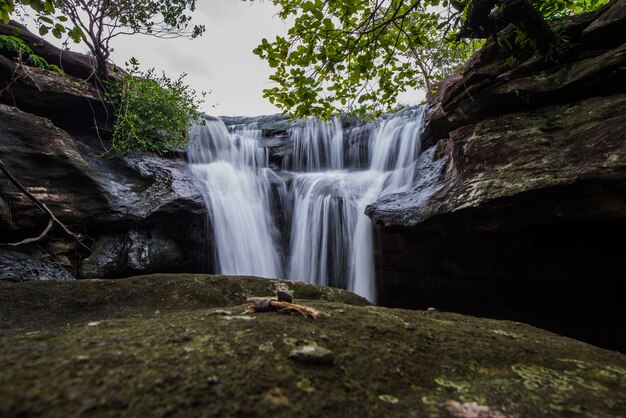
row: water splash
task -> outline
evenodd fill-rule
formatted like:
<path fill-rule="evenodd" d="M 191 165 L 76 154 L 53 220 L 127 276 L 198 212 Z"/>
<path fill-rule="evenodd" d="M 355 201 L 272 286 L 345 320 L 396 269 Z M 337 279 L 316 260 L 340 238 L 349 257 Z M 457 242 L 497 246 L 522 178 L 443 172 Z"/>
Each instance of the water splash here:
<path fill-rule="evenodd" d="M 367 169 L 355 171 L 344 170 L 297 174 L 291 186 L 294 196 L 294 213 L 291 234 L 290 259 L 287 277 L 308 282 L 346 288 L 372 301 L 376 301 L 375 272 L 373 249 L 372 222 L 364 213 L 365 207 L 382 195 L 406 190 L 412 182 L 416 162 L 420 149 L 420 141 L 425 109 L 421 108 L 403 112 L 375 122 L 369 131 L 369 164 Z M 308 141 L 311 148 L 302 153 L 308 156 L 317 145 L 314 141 Z M 359 161 L 347 161 L 349 167 L 359 167 Z M 313 138 L 313 132 L 306 132 L 307 124 L 303 137 Z M 359 157 L 354 151 L 348 154 Z"/>

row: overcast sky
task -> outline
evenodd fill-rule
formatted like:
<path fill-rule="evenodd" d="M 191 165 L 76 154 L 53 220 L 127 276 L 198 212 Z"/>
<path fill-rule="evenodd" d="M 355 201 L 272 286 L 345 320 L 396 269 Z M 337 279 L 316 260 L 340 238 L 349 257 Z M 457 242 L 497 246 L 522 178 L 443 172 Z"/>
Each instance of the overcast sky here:
<path fill-rule="evenodd" d="M 238 115 L 251 116 L 278 113 L 278 109 L 262 97 L 262 90 L 271 86 L 268 78 L 271 73 L 269 66 L 251 51 L 265 38 L 272 40 L 278 35 L 286 35 L 287 27 L 276 15 L 278 10 L 268 1 L 245 2 L 240 0 L 199 0 L 197 9 L 193 16 L 193 24 L 204 24 L 207 30 L 202 37 L 193 40 L 183 39 L 158 39 L 140 35 L 120 37 L 114 40 L 114 50 L 111 56 L 113 62 L 123 67 L 125 61 L 134 56 L 140 61 L 142 69 L 146 70 L 153 67 L 165 71 L 172 79 L 183 73 L 187 73 L 187 83 L 198 91 L 212 92 L 207 95 L 204 109 L 207 114 L 230 116 Z M 419 102 L 424 95 L 413 92 L 400 98 L 402 102 L 412 104 Z M 83 46 L 72 44 L 71 49 L 86 52 Z"/>

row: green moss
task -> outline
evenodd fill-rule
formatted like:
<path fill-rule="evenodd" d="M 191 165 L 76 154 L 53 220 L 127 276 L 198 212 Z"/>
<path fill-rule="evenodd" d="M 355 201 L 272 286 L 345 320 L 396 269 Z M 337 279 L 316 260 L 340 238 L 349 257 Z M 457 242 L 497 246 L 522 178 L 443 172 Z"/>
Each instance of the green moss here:
<path fill-rule="evenodd" d="M 514 365 L 512 368 L 514 372 L 520 376 L 523 380 L 524 385 L 529 389 L 534 390 L 555 389 L 561 391 L 570 391 L 574 389 L 573 382 L 567 376 L 549 368 L 533 365 Z"/>
<path fill-rule="evenodd" d="M 241 319 L 246 305 L 238 302 L 220 307 L 234 315 L 216 314 L 216 306 L 198 307 L 196 298 L 189 298 L 188 287 L 178 287 L 177 304 L 165 303 L 155 315 L 151 304 L 145 315 L 136 315 L 137 306 L 125 304 L 129 315 L 122 318 L 118 311 L 99 307 L 100 317 L 92 321 L 75 321 L 60 327 L 56 321 L 36 331 L 16 331 L 0 340 L 0 416 L 105 416 L 338 417 L 456 416 L 464 411 L 502 416 L 580 416 L 617 417 L 626 415 L 626 358 L 621 354 L 603 350 L 521 324 L 444 313 L 397 310 L 352 305 L 324 300 L 303 302 L 330 315 L 317 320 L 274 313 L 253 314 Z M 323 367 L 288 360 L 290 349 L 302 343 L 319 345 L 334 351 L 335 365 Z M 275 283 L 263 280 L 252 289 L 239 278 L 221 278 L 221 292 L 240 299 L 242 293 L 266 294 Z M 140 303 L 153 304 L 153 296 L 135 299 Z M 199 277 L 201 284 L 212 283 L 212 279 Z M 69 290 L 52 286 L 49 297 L 54 298 L 55 289 Z M 84 284 L 74 283 L 77 288 L 85 289 Z M 511 333 L 525 338 L 510 338 Z M 107 318 L 105 312 L 115 312 Z"/>

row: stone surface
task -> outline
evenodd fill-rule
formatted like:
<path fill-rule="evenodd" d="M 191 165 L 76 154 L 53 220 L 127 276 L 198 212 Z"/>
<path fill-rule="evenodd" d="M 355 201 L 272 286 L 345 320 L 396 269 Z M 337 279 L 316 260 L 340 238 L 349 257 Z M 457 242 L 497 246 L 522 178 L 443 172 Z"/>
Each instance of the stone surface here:
<path fill-rule="evenodd" d="M 3 86 L 0 96 L 0 103 L 19 107 L 23 110 L 51 119 L 59 126 L 70 126 L 74 128 L 90 129 L 96 125 L 103 129 L 103 135 L 110 127 L 107 120 L 107 114 L 113 110 L 105 107 L 100 99 L 100 94 L 92 85 L 81 79 L 38 68 L 17 64 L 6 57 L 0 54 L 0 82 Z"/>
<path fill-rule="evenodd" d="M 95 60 L 90 56 L 67 50 L 62 50 L 29 31 L 25 26 L 12 20 L 8 25 L 0 21 L 0 34 L 19 37 L 26 42 L 35 54 L 43 58 L 50 64 L 55 65 L 62 69 L 66 75 L 86 80 L 94 77 Z"/>
<path fill-rule="evenodd" d="M 140 153 L 127 157 L 115 156 L 102 156 L 102 146 L 98 138 L 85 131 L 66 131 L 53 124 L 50 119 L 28 113 L 12 106 L 0 104 L 0 158 L 14 176 L 64 223 L 83 235 L 85 242 L 102 241 L 102 236 L 114 236 L 127 242 L 126 251 L 117 261 L 101 261 L 86 268 L 89 277 L 93 277 L 95 265 L 102 264 L 103 273 L 116 276 L 165 270 L 192 268 L 201 271 L 203 262 L 211 262 L 204 254 L 212 253 L 204 244 L 204 205 L 187 172 L 186 162 L 181 158 L 166 158 Z M 16 242 L 26 237 L 37 236 L 47 224 L 47 216 L 7 180 L 1 179 L 0 193 L 3 197 L 0 207 L 0 231 L 3 241 Z M 74 275 L 79 275 L 80 260 L 89 255 L 71 246 L 57 252 L 58 247 L 51 250 L 48 246 L 54 246 L 54 240 L 43 241 L 44 248 L 55 259 L 71 260 L 69 268 Z M 55 228 L 50 235 L 57 239 L 68 239 Z"/>
<path fill-rule="evenodd" d="M 310 344 L 306 345 L 299 345 L 290 351 L 288 358 L 298 362 L 317 365 L 324 365 L 326 366 L 334 364 L 334 356 L 333 352 L 326 348 L 315 344 Z"/>
<path fill-rule="evenodd" d="M 606 203 L 595 203 L 590 195 L 580 197 L 589 203 L 588 207 L 560 208 L 560 219 L 591 216 L 607 218 L 623 218 L 626 214 L 626 202 L 623 195 L 623 188 L 626 183 L 626 93 L 607 97 L 598 97 L 563 105 L 548 106 L 532 111 L 514 113 L 482 120 L 475 124 L 451 131 L 449 139 L 438 142 L 434 165 L 439 165 L 418 170 L 416 187 L 429 187 L 438 189 L 427 200 L 417 196 L 416 189 L 402 194 L 386 196 L 367 208 L 366 213 L 377 222 L 387 226 L 415 226 L 435 216 L 439 217 L 468 209 L 496 205 L 503 199 L 542 189 L 569 186 L 579 182 L 592 181 L 601 182 L 605 185 L 594 192 L 605 197 Z M 543 219 L 552 219 L 556 216 L 544 202 L 536 202 L 541 204 Z M 527 223 L 534 219 L 528 217 L 519 221 Z"/>
<path fill-rule="evenodd" d="M 80 411 L 88 416 L 150 415 L 242 417 L 324 417 L 473 416 L 508 417 L 525 416 L 619 417 L 626 413 L 626 357 L 522 324 L 438 312 L 404 311 L 314 299 L 305 303 L 332 315 L 318 320 L 275 313 L 253 315 L 254 320 L 223 320 L 230 317 L 212 314 L 219 304 L 239 304 L 228 309 L 241 313 L 244 293 L 267 294 L 276 282 L 262 279 L 214 278 L 222 286 L 216 300 L 200 297 L 211 289 L 208 282 L 196 283 L 192 276 L 177 286 L 172 276 L 162 288 L 157 278 L 114 281 L 77 281 L 69 283 L 0 283 L 0 293 L 9 286 L 14 294 L 46 295 L 47 300 L 71 300 L 75 307 L 78 294 L 90 295 L 83 303 L 99 310 L 98 316 L 89 311 L 83 318 L 57 304 L 53 316 L 56 322 L 40 321 L 43 313 L 22 318 L 16 330 L 14 322 L 0 321 L 3 328 L 12 330 L 0 338 L 0 385 L 0 415 L 8 417 L 37 415 L 68 416 Z M 300 343 L 324 345 L 335 354 L 335 367 L 322 367 L 288 360 L 288 353 Z M 105 291 L 96 297 L 88 288 L 111 289 L 126 285 L 124 304 Z M 0 303 L 0 315 L 14 315 L 23 299 L 13 297 L 10 304 Z M 308 298 L 296 289 L 297 300 Z M 411 331 L 405 328 L 406 321 L 416 326 Z M 312 287 L 292 283 L 302 290 Z M 316 293 L 331 290 L 315 288 Z"/>
<path fill-rule="evenodd" d="M 34 249 L 30 249 L 25 251 L 4 249 L 0 249 L 0 276 L 1 280 L 14 281 L 61 281 L 74 280 L 74 277 L 70 274 L 63 267 L 56 264 L 43 253 Z"/>
<path fill-rule="evenodd" d="M 322 300 L 353 305 L 370 305 L 367 300 L 347 291 L 299 282 L 245 277 L 198 274 L 152 274 L 154 275 L 115 279 L 90 279 L 71 282 L 49 281 L 18 283 L 0 281 L 0 337 L 22 333 L 44 328 L 52 328 L 70 325 L 82 325 L 92 322 L 100 323 L 111 318 L 148 317 L 168 312 L 223 307 L 242 304 L 250 297 L 275 294 L 277 290 L 287 290 L 299 300 Z M 209 315 L 224 316 L 240 313 L 245 309 L 212 309 Z"/>

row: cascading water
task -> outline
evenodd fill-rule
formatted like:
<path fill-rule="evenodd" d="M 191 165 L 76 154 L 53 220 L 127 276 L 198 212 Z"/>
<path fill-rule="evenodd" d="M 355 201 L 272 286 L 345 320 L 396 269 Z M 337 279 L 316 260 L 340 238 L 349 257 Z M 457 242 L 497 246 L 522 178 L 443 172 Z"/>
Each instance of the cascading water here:
<path fill-rule="evenodd" d="M 399 113 L 391 117 L 374 122 L 372 126 L 360 127 L 370 132 L 368 144 L 369 154 L 367 169 L 355 170 L 345 170 L 345 166 L 352 167 L 359 166 L 358 161 L 343 161 L 340 167 L 332 166 L 321 172 L 316 159 L 310 164 L 300 158 L 298 168 L 316 172 L 296 174 L 291 187 L 294 197 L 294 204 L 288 277 L 315 283 L 346 288 L 372 301 L 376 299 L 372 228 L 371 220 L 364 214 L 365 207 L 382 195 L 404 191 L 413 179 L 414 165 L 419 153 L 419 139 L 422 127 L 424 108 Z M 295 149 L 310 149 L 316 147 L 314 136 L 307 132 L 312 125 L 308 123 L 303 127 L 295 129 L 304 131 L 295 135 Z M 327 135 L 318 135 L 318 139 Z M 349 152 L 349 156 L 357 153 Z"/>
<path fill-rule="evenodd" d="M 289 182 L 282 181 L 269 169 L 267 151 L 258 144 L 260 132 L 253 129 L 242 129 L 230 134 L 221 120 L 208 121 L 207 126 L 195 126 L 193 134 L 198 138 L 189 149 L 191 169 L 208 207 L 218 261 L 218 272 L 226 274 L 244 274 L 268 277 L 282 277 L 283 272 L 290 279 L 350 289 L 374 302 L 376 297 L 372 231 L 372 223 L 364 213 L 365 207 L 382 195 L 404 191 L 411 185 L 420 148 L 420 136 L 423 124 L 424 108 L 405 111 L 351 128 L 351 132 L 343 131 L 339 118 L 328 123 L 311 119 L 291 129 L 288 135 L 293 143 L 293 154 L 283 159 L 282 169 L 291 173 Z M 281 251 L 280 238 L 277 233 L 276 206 L 283 207 L 288 218 L 282 232 L 289 234 L 288 248 Z M 280 205 L 272 205 L 272 183 L 279 188 Z"/>
<path fill-rule="evenodd" d="M 275 175 L 267 166 L 267 150 L 257 147 L 257 139 L 261 132 L 253 130 L 243 130 L 234 136 L 230 134 L 223 122 L 216 120 L 207 120 L 205 126 L 195 126 L 191 132 L 195 139 L 188 147 L 188 155 L 191 172 L 207 206 L 216 252 L 217 272 L 222 274 L 239 275 L 253 275 L 273 278 L 282 276 L 282 261 L 276 245 L 277 230 L 271 214 L 271 200 L 270 177 Z"/>

